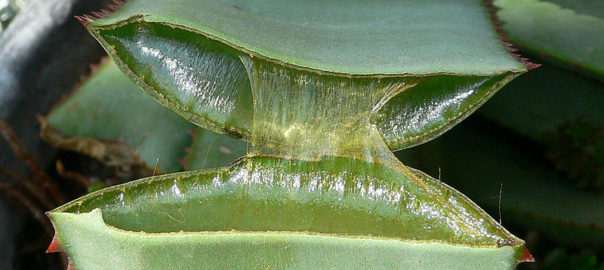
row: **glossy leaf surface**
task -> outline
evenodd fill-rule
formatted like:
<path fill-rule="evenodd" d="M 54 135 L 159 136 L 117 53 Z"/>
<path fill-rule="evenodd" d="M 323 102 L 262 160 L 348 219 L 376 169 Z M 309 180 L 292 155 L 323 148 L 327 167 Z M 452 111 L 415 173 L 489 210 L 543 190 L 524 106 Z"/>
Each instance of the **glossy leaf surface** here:
<path fill-rule="evenodd" d="M 239 3 L 203 1 L 187 2 L 163 2 L 134 0 L 128 2 L 117 12 L 106 18 L 88 22 L 88 27 L 124 72 L 155 98 L 193 123 L 217 132 L 250 139 L 252 131 L 253 101 L 257 98 L 247 78 L 250 74 L 242 62 L 249 58 L 262 62 L 273 62 L 287 71 L 284 79 L 291 81 L 298 77 L 298 83 L 326 85 L 335 78 L 347 79 L 355 86 L 375 89 L 374 107 L 375 115 L 371 120 L 379 129 L 391 149 L 407 148 L 427 141 L 441 134 L 463 119 L 483 103 L 508 81 L 527 69 L 514 59 L 500 42 L 481 3 L 401 2 L 399 6 L 384 2 L 372 3 L 372 9 L 360 2 L 350 2 L 343 6 L 334 1 L 318 8 L 317 3 L 283 2 L 268 3 L 252 2 Z M 461 16 L 440 16 L 441 8 Z M 346 12 L 356 8 L 358 15 L 351 17 Z M 296 15 L 281 16 L 284 10 Z M 252 26 L 263 31 L 244 30 Z M 371 44 L 380 44 L 380 48 L 367 47 Z M 322 13 L 331 15 L 317 20 Z"/>
<path fill-rule="evenodd" d="M 103 256 L 111 256 L 116 263 L 130 261 L 134 268 L 149 267 L 160 270 L 163 263 L 189 261 L 189 267 L 201 268 L 222 263 L 235 263 L 250 266 L 262 262 L 272 267 L 302 268 L 306 257 L 320 256 L 308 262 L 323 267 L 346 268 L 347 264 L 377 268 L 383 266 L 416 267 L 427 269 L 434 265 L 448 265 L 454 268 L 480 267 L 498 269 L 511 269 L 522 256 L 522 241 L 514 237 L 462 195 L 438 181 L 418 171 L 402 168 L 394 170 L 384 166 L 351 159 L 337 158 L 319 162 L 310 162 L 261 158 L 242 159 L 230 167 L 216 170 L 179 173 L 144 179 L 92 193 L 57 209 L 50 213 L 57 229 L 59 242 L 70 256 L 76 268 L 99 266 Z M 346 258 L 362 251 L 365 257 L 376 253 L 364 251 L 374 249 L 384 250 L 385 257 L 365 262 L 356 259 L 348 262 L 321 252 L 325 248 L 333 245 L 341 247 L 334 255 L 340 254 Z M 223 254 L 202 265 L 187 260 L 207 258 L 208 254 Z M 396 256 L 406 252 L 416 254 L 418 260 L 406 260 Z M 205 251 L 194 251 L 197 255 L 191 259 L 190 252 L 175 252 L 198 247 Z M 266 248 L 259 251 L 251 242 L 261 241 Z M 235 256 L 238 260 L 223 262 L 217 258 Z M 97 239 L 96 232 L 106 236 L 92 242 L 88 239 Z M 150 249 L 131 248 L 143 245 Z M 131 260 L 144 255 L 144 260 Z M 209 251 L 217 246 L 222 247 L 215 251 Z M 158 255 L 148 257 L 151 251 Z M 283 247 L 291 244 L 292 250 Z"/>
<path fill-rule="evenodd" d="M 495 0 L 495 5 L 501 9 L 497 13 L 502 21 L 505 30 L 513 42 L 547 59 L 552 58 L 582 70 L 586 70 L 600 78 L 604 75 L 604 4 L 600 1 L 536 0 Z"/>

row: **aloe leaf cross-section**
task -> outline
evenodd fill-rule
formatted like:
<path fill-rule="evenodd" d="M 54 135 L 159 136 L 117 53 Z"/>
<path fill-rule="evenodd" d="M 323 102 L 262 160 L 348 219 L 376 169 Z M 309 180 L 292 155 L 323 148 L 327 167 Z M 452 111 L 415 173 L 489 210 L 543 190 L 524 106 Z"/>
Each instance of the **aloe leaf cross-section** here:
<path fill-rule="evenodd" d="M 248 154 L 228 167 L 158 176 L 100 190 L 48 212 L 57 232 L 51 251 L 60 246 L 76 269 L 164 269 L 169 268 L 192 269 L 351 269 L 513 269 L 519 262 L 530 259 L 522 240 L 515 237 L 463 195 L 438 180 L 400 163 L 391 151 L 415 146 L 439 136 L 474 111 L 506 83 L 527 70 L 527 65 L 509 54 L 490 21 L 489 12 L 481 1 L 184 1 L 130 0 L 109 12 L 81 18 L 89 31 L 100 42 L 123 73 L 157 101 L 198 126 L 249 141 Z"/>

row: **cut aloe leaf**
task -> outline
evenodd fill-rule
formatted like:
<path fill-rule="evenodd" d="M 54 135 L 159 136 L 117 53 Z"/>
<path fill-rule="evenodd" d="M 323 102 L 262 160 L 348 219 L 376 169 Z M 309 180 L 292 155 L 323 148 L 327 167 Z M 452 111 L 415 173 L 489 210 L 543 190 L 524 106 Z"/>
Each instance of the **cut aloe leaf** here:
<path fill-rule="evenodd" d="M 380 268 L 384 267 L 430 269 L 438 265 L 458 269 L 512 269 L 524 256 L 523 241 L 513 236 L 461 194 L 427 175 L 413 169 L 395 170 L 385 166 L 347 158 L 335 158 L 319 162 L 297 161 L 260 157 L 243 159 L 224 169 L 178 173 L 143 179 L 92 193 L 48 213 L 57 228 L 57 240 L 70 257 L 76 269 L 109 269 L 126 265 L 133 269 L 161 269 L 168 265 L 178 265 L 188 269 L 241 267 L 254 268 L 259 265 L 274 268 Z M 384 253 L 377 258 L 366 259 Z M 417 183 L 416 177 L 424 181 Z"/>
<path fill-rule="evenodd" d="M 301 3 L 296 1 L 215 2 L 211 1 L 133 1 L 126 2 L 119 10 L 106 18 L 86 21 L 89 31 L 96 37 L 126 74 L 156 99 L 192 122 L 210 130 L 251 140 L 254 96 L 242 58 L 252 58 L 275 63 L 290 71 L 289 76 L 324 85 L 331 78 L 343 78 L 360 87 L 377 86 L 373 105 L 378 112 L 371 122 L 378 127 L 391 149 L 406 148 L 434 138 L 465 118 L 507 82 L 527 69 L 509 54 L 494 30 L 485 7 L 480 2 L 454 3 L 448 1 L 412 2 L 404 1 L 399 3 L 381 2 L 372 3 L 371 8 L 362 2 Z M 391 87 L 390 91 L 383 91 L 384 87 Z"/>
<path fill-rule="evenodd" d="M 133 163 L 147 168 L 148 176 L 152 172 L 173 172 L 183 169 L 178 160 L 186 155 L 185 168 L 196 169 L 224 166 L 245 154 L 246 145 L 241 141 L 200 129 L 158 104 L 122 73 L 112 61 L 103 61 L 89 78 L 75 89 L 75 93 L 53 109 L 49 114 L 46 120 L 49 129 L 44 128 L 41 136 L 52 144 L 64 149 L 84 153 L 114 166 L 125 166 Z M 184 152 L 186 147 L 192 148 L 188 154 Z M 192 141 L 190 133 L 194 130 Z"/>
<path fill-rule="evenodd" d="M 501 211 L 503 223 L 523 227 L 528 230 L 537 229 L 546 235 L 548 239 L 553 239 L 566 245 L 581 248 L 590 247 L 601 251 L 604 247 L 604 196 L 594 192 L 579 189 L 566 179 L 539 160 L 527 155 L 525 148 L 501 139 L 497 139 L 495 135 L 484 131 L 481 126 L 464 125 L 433 142 L 412 150 L 412 155 L 403 158 L 405 162 L 421 164 L 423 169 L 430 171 L 440 171 L 441 180 L 465 193 L 480 205 L 492 213 Z M 468 181 L 479 177 L 482 181 Z M 467 164 L 472 164 L 472 169 L 466 169 Z M 498 198 L 501 191 L 501 204 Z"/>
<path fill-rule="evenodd" d="M 536 56 L 541 55 L 542 59 L 547 60 L 554 59 L 556 63 L 564 63 L 566 67 L 572 67 L 591 74 L 601 79 L 604 75 L 604 4 L 600 1 L 537 0 L 495 0 L 494 4 L 501 9 L 497 13 L 502 22 L 506 33 L 513 42 L 525 49 L 534 52 Z"/>
<path fill-rule="evenodd" d="M 104 18 L 81 18 L 91 33 L 96 37 L 124 73 L 158 101 L 200 127 L 246 139 L 250 143 L 246 157 L 226 168 L 153 177 L 96 192 L 49 212 L 57 230 L 57 243 L 67 252 L 76 268 L 114 267 L 151 268 L 175 267 L 192 268 L 256 268 L 409 268 L 510 269 L 531 257 L 523 250 L 523 241 L 512 235 L 461 194 L 424 174 L 400 164 L 390 151 L 419 144 L 436 137 L 470 114 L 505 84 L 528 68 L 508 53 L 491 24 L 487 10 L 480 2 L 416 1 L 366 3 L 362 1 L 309 2 L 289 1 L 185 1 L 131 0 Z M 387 257 L 369 260 L 370 251 L 383 250 Z M 94 231 L 108 236 L 90 244 Z M 111 258 L 117 265 L 102 264 Z"/>

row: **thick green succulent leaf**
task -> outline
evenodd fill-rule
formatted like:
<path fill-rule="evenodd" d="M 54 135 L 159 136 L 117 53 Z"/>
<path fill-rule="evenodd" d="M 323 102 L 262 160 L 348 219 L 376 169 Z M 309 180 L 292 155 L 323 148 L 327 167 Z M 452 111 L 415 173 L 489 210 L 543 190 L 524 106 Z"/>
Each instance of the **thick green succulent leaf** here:
<path fill-rule="evenodd" d="M 465 118 L 512 78 L 525 71 L 526 67 L 509 54 L 491 25 L 488 13 L 480 1 L 455 2 L 445 1 L 431 1 L 373 2 L 369 5 L 361 1 L 334 2 L 264 1 L 177 1 L 131 0 L 106 18 L 87 21 L 88 28 L 128 76 L 160 102 L 192 122 L 213 131 L 251 139 L 254 102 L 258 97 L 248 78 L 252 72 L 244 63 L 250 59 L 274 64 L 276 69 L 285 69 L 284 85 L 272 85 L 276 88 L 288 88 L 293 83 L 301 85 L 328 85 L 340 78 L 355 86 L 375 93 L 373 121 L 391 149 L 406 148 L 434 138 Z"/>
<path fill-rule="evenodd" d="M 57 228 L 57 240 L 70 257 L 76 269 L 108 269 L 128 265 L 130 269 L 161 269 L 169 265 L 188 269 L 223 268 L 255 268 L 259 266 L 282 269 L 323 268 L 385 268 L 430 269 L 439 268 L 462 269 L 511 269 L 524 257 L 523 242 L 509 233 L 460 193 L 418 171 L 404 167 L 393 169 L 383 165 L 345 158 L 334 158 L 316 162 L 255 157 L 242 159 L 228 168 L 171 174 L 138 180 L 92 193 L 48 213 Z"/>
<path fill-rule="evenodd" d="M 454 2 L 443 0 L 419 1 L 374 1 L 370 3 L 363 1 L 275 1 L 256 0 L 250 1 L 231 0 L 205 1 L 194 1 L 180 0 L 168 2 L 157 0 L 127 1 L 119 11 L 104 19 L 93 22 L 97 26 L 118 24 L 133 20 L 171 25 L 207 36 L 253 55 L 278 61 L 290 65 L 318 71 L 356 75 L 392 75 L 409 74 L 420 75 L 440 73 L 474 75 L 490 75 L 512 70 L 521 71 L 525 68 L 503 50 L 490 21 L 485 8 L 480 1 L 468 0 Z"/>
<path fill-rule="evenodd" d="M 400 155 L 401 159 L 411 164 L 421 164 L 423 169 L 432 172 L 440 172 L 443 181 L 460 190 L 492 213 L 501 213 L 504 224 L 512 224 L 529 229 L 537 229 L 546 235 L 548 239 L 554 239 L 567 245 L 581 248 L 590 247 L 601 251 L 604 247 L 604 196 L 595 192 L 579 189 L 541 160 L 537 160 L 523 147 L 505 140 L 499 139 L 493 133 L 484 131 L 482 126 L 464 125 L 433 142 L 414 149 L 409 153 Z M 482 181 L 468 181 L 479 177 Z"/>
<path fill-rule="evenodd" d="M 537 0 L 494 0 L 495 5 L 501 9 L 497 13 L 503 22 L 503 27 L 513 42 L 537 55 L 542 55 L 544 59 L 554 59 L 596 75 L 601 79 L 604 74 L 604 5 L 601 1 Z"/>
<path fill-rule="evenodd" d="M 74 90 L 75 92 L 51 111 L 46 120 L 49 127 L 61 133 L 48 130 L 43 133 L 43 137 L 59 147 L 84 153 L 116 166 L 124 166 L 133 160 L 125 160 L 125 156 L 141 160 L 142 165 L 149 168 L 148 172 L 174 172 L 182 169 L 179 159 L 186 156 L 184 165 L 188 169 L 197 169 L 224 166 L 245 155 L 246 144 L 238 140 L 198 128 L 157 103 L 122 73 L 112 61 L 104 61 L 90 77 Z M 184 152 L 188 146 L 189 154 Z M 191 131 L 193 136 L 191 141 Z"/>

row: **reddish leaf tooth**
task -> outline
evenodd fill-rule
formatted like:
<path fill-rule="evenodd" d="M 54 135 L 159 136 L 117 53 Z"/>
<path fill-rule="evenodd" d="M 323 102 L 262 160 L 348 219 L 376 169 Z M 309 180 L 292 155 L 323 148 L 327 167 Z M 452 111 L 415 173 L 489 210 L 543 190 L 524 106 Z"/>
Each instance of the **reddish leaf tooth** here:
<path fill-rule="evenodd" d="M 527 248 L 525 246 L 523 252 L 523 253 L 521 258 L 520 258 L 518 262 L 520 263 L 525 262 L 532 262 L 536 261 L 534 259 Z"/>
<path fill-rule="evenodd" d="M 528 58 L 523 57 L 515 52 L 519 51 L 513 45 L 510 40 L 504 32 L 505 31 L 502 26 L 502 23 L 497 15 L 497 7 L 493 4 L 492 0 L 483 0 L 484 5 L 486 6 L 488 11 L 491 14 L 490 18 L 493 24 L 496 31 L 499 35 L 500 39 L 504 46 L 511 55 L 518 61 L 524 64 L 527 69 L 531 70 L 540 66 L 540 64 L 530 62 Z"/>
<path fill-rule="evenodd" d="M 90 15 L 75 16 L 77 20 L 81 23 L 86 27 L 90 21 L 97 19 L 100 19 L 108 17 L 111 13 L 117 12 L 127 1 L 125 0 L 113 0 L 113 4 L 109 4 L 107 5 L 107 9 L 102 9 L 99 11 L 94 11 L 90 13 Z"/>
<path fill-rule="evenodd" d="M 62 251 L 60 245 L 58 241 L 58 238 L 56 234 L 55 234 L 49 246 L 46 251 L 46 253 L 51 253 L 60 252 Z"/>

